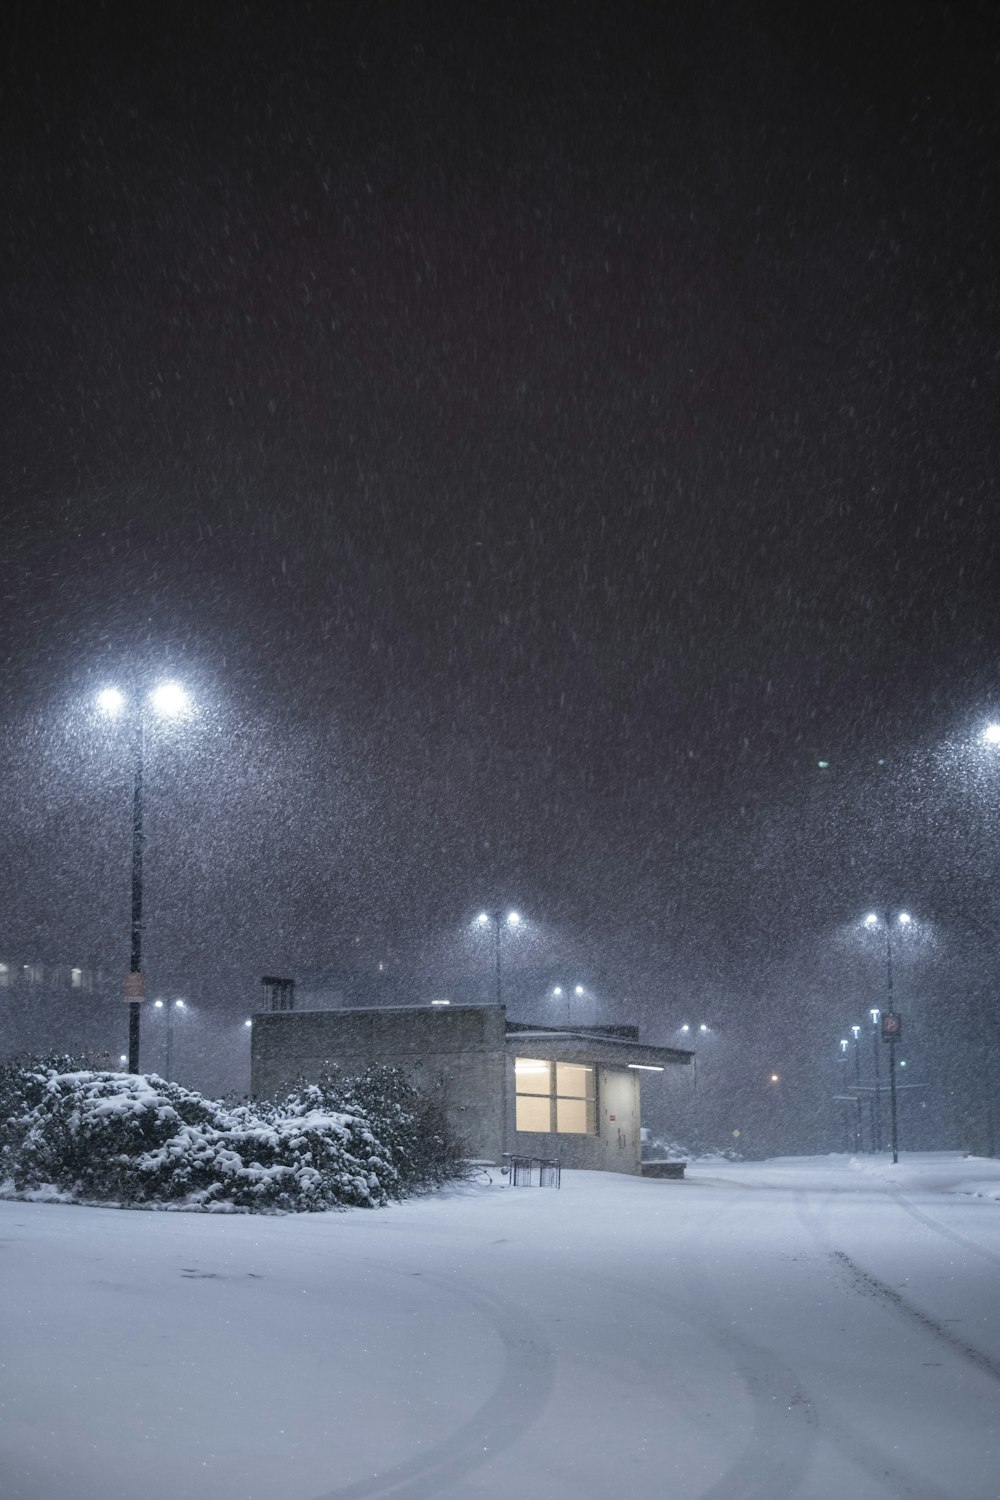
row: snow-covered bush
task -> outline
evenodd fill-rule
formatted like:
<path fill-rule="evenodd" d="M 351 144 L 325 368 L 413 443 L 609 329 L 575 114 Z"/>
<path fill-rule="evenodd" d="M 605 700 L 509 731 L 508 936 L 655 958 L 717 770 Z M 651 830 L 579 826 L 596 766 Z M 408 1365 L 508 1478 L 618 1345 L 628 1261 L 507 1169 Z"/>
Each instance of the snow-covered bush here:
<path fill-rule="evenodd" d="M 302 1097 L 260 1111 L 250 1106 L 227 1107 L 158 1077 L 74 1068 L 66 1058 L 5 1065 L 0 1071 L 0 1192 L 10 1196 L 56 1196 L 71 1200 L 139 1206 L 173 1206 L 220 1211 L 307 1211 L 343 1206 L 377 1206 L 407 1190 L 394 1163 L 393 1152 L 405 1158 L 400 1142 L 386 1150 L 359 1109 L 344 1110 L 328 1106 L 324 1099 Z"/>
<path fill-rule="evenodd" d="M 316 1084 L 304 1085 L 275 1107 L 285 1116 L 319 1110 L 363 1116 L 384 1149 L 395 1172 L 396 1188 L 386 1184 L 388 1193 L 401 1196 L 467 1175 L 460 1144 L 453 1136 L 442 1111 L 435 1101 L 412 1086 L 401 1069 L 376 1063 L 359 1075 L 349 1076 L 333 1070 L 324 1074 Z"/>

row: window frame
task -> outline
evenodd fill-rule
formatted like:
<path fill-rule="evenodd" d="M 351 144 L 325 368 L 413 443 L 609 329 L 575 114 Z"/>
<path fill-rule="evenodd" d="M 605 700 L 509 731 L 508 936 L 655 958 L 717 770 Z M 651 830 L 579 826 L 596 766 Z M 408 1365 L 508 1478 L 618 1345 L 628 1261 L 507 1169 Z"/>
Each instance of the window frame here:
<path fill-rule="evenodd" d="M 541 1058 L 515 1057 L 515 1129 L 516 1133 L 596 1137 L 599 1133 L 598 1087 L 597 1064 Z M 535 1101 L 546 1099 L 549 1106 L 549 1127 L 543 1131 L 531 1130 L 518 1124 L 518 1103 L 521 1098 Z M 523 1090 L 518 1088 L 518 1063 L 544 1064 L 548 1071 L 548 1090 Z M 580 1068 L 588 1074 L 589 1090 L 582 1094 L 558 1093 L 560 1067 Z M 559 1102 L 584 1104 L 586 1130 L 559 1129 Z"/>

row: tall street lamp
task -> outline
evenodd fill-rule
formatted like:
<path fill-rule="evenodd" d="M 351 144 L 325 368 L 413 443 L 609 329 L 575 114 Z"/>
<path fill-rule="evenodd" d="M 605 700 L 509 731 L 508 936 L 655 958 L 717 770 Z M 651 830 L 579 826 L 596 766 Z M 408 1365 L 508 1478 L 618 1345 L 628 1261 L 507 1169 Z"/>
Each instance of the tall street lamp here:
<path fill-rule="evenodd" d="M 182 685 L 172 680 L 158 684 L 130 715 L 128 701 L 123 693 L 115 687 L 104 688 L 98 695 L 97 704 L 102 713 L 111 718 L 130 717 L 133 731 L 132 890 L 130 936 L 130 969 L 125 981 L 125 996 L 129 1003 L 129 1033 L 128 1072 L 139 1073 L 140 1013 L 144 990 L 142 963 L 143 864 L 143 786 L 147 710 L 162 719 L 182 717 L 189 709 L 189 698 Z"/>
<path fill-rule="evenodd" d="M 477 920 L 479 927 L 491 927 L 493 932 L 495 965 L 495 987 L 496 1003 L 499 1007 L 502 1003 L 502 968 L 501 945 L 501 928 L 505 926 L 513 931 L 523 923 L 520 914 L 515 910 L 511 910 L 505 916 L 499 911 L 481 911 Z"/>
<path fill-rule="evenodd" d="M 155 1009 L 164 1010 L 166 1015 L 166 1040 L 165 1079 L 168 1083 L 172 1080 L 173 1022 L 174 1010 L 186 1010 L 185 1000 L 178 999 L 171 1003 L 160 1000 L 154 1001 Z"/>

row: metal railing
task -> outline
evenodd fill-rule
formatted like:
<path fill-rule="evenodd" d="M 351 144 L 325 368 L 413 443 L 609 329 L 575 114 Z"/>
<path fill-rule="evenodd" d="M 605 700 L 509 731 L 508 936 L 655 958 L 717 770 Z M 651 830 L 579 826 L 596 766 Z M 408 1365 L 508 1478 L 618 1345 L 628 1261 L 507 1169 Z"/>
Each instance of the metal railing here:
<path fill-rule="evenodd" d="M 507 1175 L 511 1186 L 561 1187 L 561 1164 L 559 1159 L 517 1155 L 504 1152 L 502 1174 Z M 534 1177 L 537 1169 L 537 1183 Z"/>

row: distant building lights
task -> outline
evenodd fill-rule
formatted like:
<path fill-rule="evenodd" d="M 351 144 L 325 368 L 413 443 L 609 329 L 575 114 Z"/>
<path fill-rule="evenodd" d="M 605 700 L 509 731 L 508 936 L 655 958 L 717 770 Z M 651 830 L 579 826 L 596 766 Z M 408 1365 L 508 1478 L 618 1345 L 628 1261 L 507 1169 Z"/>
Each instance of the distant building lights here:
<path fill-rule="evenodd" d="M 828 769 L 830 764 L 828 760 L 820 759 L 817 763 L 818 768 L 823 769 Z"/>
<path fill-rule="evenodd" d="M 639 1071 L 648 1071 L 663 1072 L 665 1067 L 658 1065 L 640 1064 L 630 1063 L 626 1065 L 628 1069 Z"/>
<path fill-rule="evenodd" d="M 432 1007 L 445 1007 L 450 1005 L 450 1000 L 446 998 L 434 999 L 430 1002 Z"/>

